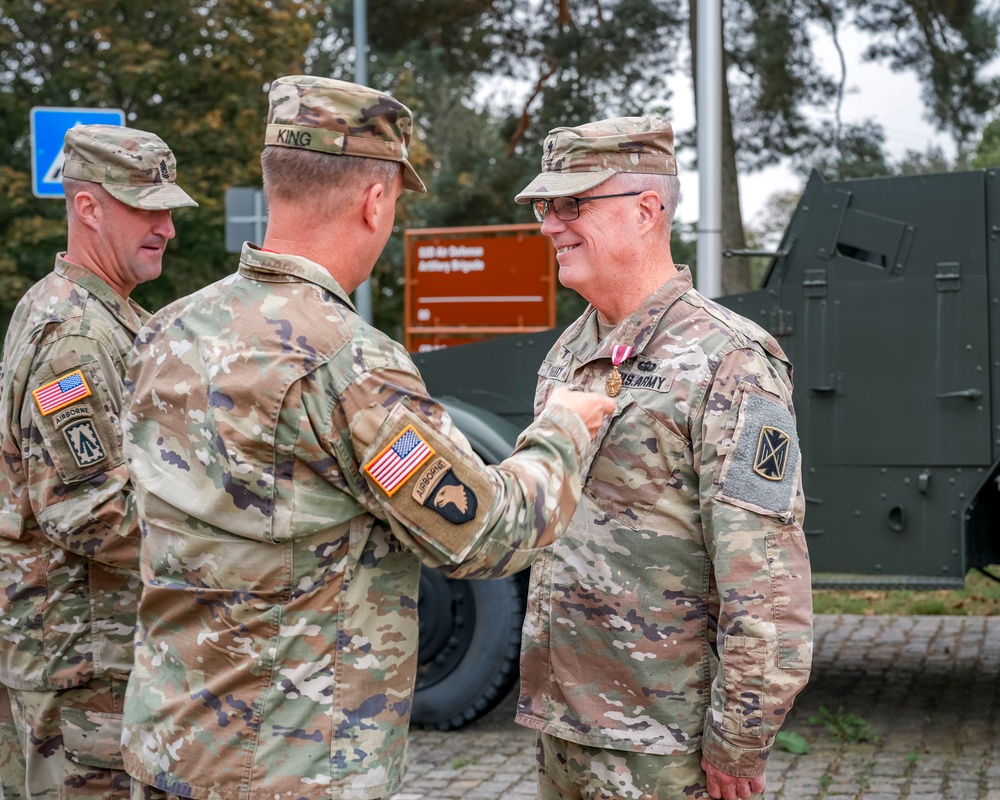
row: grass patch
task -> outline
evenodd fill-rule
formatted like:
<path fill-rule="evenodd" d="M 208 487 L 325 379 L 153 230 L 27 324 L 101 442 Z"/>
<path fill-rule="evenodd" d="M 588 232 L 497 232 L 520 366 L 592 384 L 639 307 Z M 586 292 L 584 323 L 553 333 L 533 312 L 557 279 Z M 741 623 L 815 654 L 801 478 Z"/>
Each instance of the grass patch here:
<path fill-rule="evenodd" d="M 810 716 L 808 720 L 809 724 L 818 725 L 823 725 L 831 736 L 837 740 L 854 744 L 864 742 L 875 742 L 878 738 L 876 733 L 865 719 L 857 715 L 845 712 L 844 707 L 839 707 L 836 712 L 832 713 L 825 707 L 820 707 L 818 715 Z"/>
<path fill-rule="evenodd" d="M 909 615 L 991 616 L 1000 614 L 1000 583 L 988 578 L 976 570 L 970 570 L 966 577 L 964 590 L 913 591 L 909 590 L 862 590 L 858 591 L 818 590 L 813 592 L 814 612 L 824 614 Z M 996 565 L 986 568 L 993 574 L 1000 574 L 1000 565 Z"/>

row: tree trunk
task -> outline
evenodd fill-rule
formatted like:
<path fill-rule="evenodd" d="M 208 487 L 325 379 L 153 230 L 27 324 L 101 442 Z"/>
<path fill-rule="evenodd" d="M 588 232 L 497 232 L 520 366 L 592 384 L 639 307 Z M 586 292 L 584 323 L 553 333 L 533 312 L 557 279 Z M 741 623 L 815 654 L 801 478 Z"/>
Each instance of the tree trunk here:
<path fill-rule="evenodd" d="M 739 197 L 736 162 L 736 145 L 733 131 L 728 84 L 724 79 L 722 90 L 722 157 L 721 161 L 722 195 L 721 211 L 722 215 L 721 243 L 724 250 L 740 250 L 746 247 Z M 723 295 L 745 292 L 751 289 L 750 269 L 749 260 L 744 257 L 723 259 L 721 280 Z M 697 117 L 698 82 L 697 65 L 698 48 L 697 37 L 697 0 L 689 0 L 689 31 L 692 65 L 692 74 Z M 726 57 L 723 51 L 723 76 L 726 75 Z"/>

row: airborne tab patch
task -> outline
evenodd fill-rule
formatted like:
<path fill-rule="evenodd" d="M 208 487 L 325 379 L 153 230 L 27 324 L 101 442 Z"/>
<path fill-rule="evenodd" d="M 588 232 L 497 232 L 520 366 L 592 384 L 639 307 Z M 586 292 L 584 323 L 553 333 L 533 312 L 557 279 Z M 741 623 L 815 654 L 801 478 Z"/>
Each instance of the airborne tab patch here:
<path fill-rule="evenodd" d="M 791 437 L 783 431 L 775 427 L 763 426 L 761 429 L 753 465 L 753 472 L 768 480 L 779 481 L 783 479 L 787 462 Z"/>
<path fill-rule="evenodd" d="M 428 460 L 434 455 L 435 451 L 417 432 L 412 425 L 407 425 L 394 440 L 364 467 L 365 471 L 380 488 L 390 497 Z"/>
<path fill-rule="evenodd" d="M 83 467 L 88 467 L 98 463 L 106 458 L 106 451 L 91 420 L 83 419 L 64 427 L 63 433 L 78 466 Z"/>
<path fill-rule="evenodd" d="M 33 396 L 42 415 L 46 416 L 66 406 L 91 395 L 92 393 L 81 370 L 77 369 L 33 391 Z"/>

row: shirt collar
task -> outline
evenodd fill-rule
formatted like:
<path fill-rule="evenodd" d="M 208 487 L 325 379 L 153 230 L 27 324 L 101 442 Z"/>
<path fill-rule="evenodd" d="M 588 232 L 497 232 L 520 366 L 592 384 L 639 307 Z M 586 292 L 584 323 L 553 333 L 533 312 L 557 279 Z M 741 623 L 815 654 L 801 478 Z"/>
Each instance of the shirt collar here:
<path fill-rule="evenodd" d="M 356 313 L 356 310 L 348 295 L 335 279 L 319 264 L 303 257 L 266 251 L 247 241 L 243 247 L 240 259 L 240 273 L 251 278 L 260 277 L 259 273 L 266 273 L 269 280 L 278 280 L 291 281 L 296 279 L 318 285 L 329 291 Z"/>
<path fill-rule="evenodd" d="M 609 335 L 601 339 L 599 332 L 597 311 L 591 304 L 580 318 L 567 332 L 565 347 L 582 363 L 611 357 L 611 350 L 616 345 L 633 346 L 633 357 L 642 353 L 658 327 L 661 319 L 670 307 L 683 295 L 692 289 L 692 279 L 690 271 L 686 265 L 676 265 L 677 273 L 655 291 L 630 315 L 617 324 Z"/>
<path fill-rule="evenodd" d="M 135 336 L 141 328 L 148 320 L 151 315 L 131 299 L 124 299 L 114 291 L 108 283 L 89 269 L 67 259 L 65 253 L 59 253 L 56 257 L 55 272 L 65 279 L 81 287 L 108 309 L 119 322 Z"/>

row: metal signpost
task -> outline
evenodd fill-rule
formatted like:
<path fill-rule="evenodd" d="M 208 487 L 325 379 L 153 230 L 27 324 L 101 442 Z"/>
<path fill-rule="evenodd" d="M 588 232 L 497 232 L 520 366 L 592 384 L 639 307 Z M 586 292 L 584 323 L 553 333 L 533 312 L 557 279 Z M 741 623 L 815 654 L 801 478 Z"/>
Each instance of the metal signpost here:
<path fill-rule="evenodd" d="M 79 125 L 102 124 L 124 126 L 125 114 L 121 109 L 57 107 L 33 107 L 30 112 L 30 136 L 32 156 L 32 189 L 34 196 L 41 198 L 65 198 L 62 186 L 63 143 L 66 131 Z"/>
<path fill-rule="evenodd" d="M 251 187 L 229 187 L 225 194 L 225 247 L 227 252 L 238 253 L 242 251 L 243 243 L 247 241 L 259 245 L 263 242 L 268 216 L 268 208 L 263 190 Z"/>

